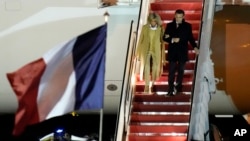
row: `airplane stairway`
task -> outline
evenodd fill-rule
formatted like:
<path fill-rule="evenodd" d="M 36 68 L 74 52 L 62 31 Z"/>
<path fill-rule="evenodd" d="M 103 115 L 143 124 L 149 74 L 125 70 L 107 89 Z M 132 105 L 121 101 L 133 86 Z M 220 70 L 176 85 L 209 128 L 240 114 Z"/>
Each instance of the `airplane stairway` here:
<path fill-rule="evenodd" d="M 183 83 L 183 93 L 174 96 L 164 97 L 168 89 L 167 75 L 168 73 L 168 64 L 164 68 L 164 72 L 160 79 L 156 82 L 155 89 L 156 91 L 151 94 L 144 93 L 144 81 L 140 81 L 138 74 L 136 83 L 135 90 L 132 101 L 129 125 L 127 132 L 126 140 L 129 141 L 186 141 L 187 139 L 188 130 L 191 104 L 191 96 L 193 76 L 195 65 L 195 54 L 190 45 L 189 48 L 189 57 L 190 61 L 186 65 Z M 157 12 L 161 16 L 164 26 L 173 19 L 175 10 L 178 9 L 183 9 L 185 12 L 185 20 L 192 24 L 193 31 L 195 39 L 198 40 L 201 19 L 202 9 L 202 0 L 198 1 L 184 0 L 159 0 L 150 4 L 152 11 Z"/>

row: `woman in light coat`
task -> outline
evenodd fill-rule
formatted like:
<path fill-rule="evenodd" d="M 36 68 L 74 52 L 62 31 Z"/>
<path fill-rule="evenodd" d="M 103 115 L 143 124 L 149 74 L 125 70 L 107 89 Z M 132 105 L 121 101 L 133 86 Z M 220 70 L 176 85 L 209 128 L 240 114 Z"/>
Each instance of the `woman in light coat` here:
<path fill-rule="evenodd" d="M 148 19 L 147 24 L 143 25 L 140 36 L 136 52 L 136 55 L 140 61 L 141 74 L 142 73 L 143 74 L 143 78 L 145 82 L 145 85 L 144 92 L 149 93 L 151 93 L 154 89 L 154 82 L 161 76 L 162 70 L 163 62 L 165 62 L 165 48 L 164 43 L 162 39 L 164 32 L 164 30 L 161 24 L 161 19 L 159 15 L 155 13 L 150 13 L 148 17 Z M 151 81 L 152 86 L 150 86 L 150 79 L 152 82 Z M 150 74 L 151 71 L 151 76 Z"/>

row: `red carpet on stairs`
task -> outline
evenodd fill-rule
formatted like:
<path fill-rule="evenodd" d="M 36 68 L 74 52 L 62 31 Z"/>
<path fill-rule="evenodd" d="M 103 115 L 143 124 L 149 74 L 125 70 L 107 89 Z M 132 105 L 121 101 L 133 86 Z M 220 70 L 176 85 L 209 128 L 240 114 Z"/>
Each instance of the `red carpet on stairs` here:
<path fill-rule="evenodd" d="M 189 46 L 189 55 L 190 61 L 186 64 L 186 68 L 184 76 L 183 89 L 184 93 L 169 97 L 164 97 L 168 89 L 168 63 L 164 68 L 164 72 L 160 79 L 156 83 L 155 89 L 156 91 L 152 94 L 143 93 L 145 84 L 137 75 L 137 79 L 131 107 L 130 121 L 126 137 L 126 141 L 186 141 L 187 139 L 188 130 L 190 114 L 191 102 L 191 96 L 193 76 L 194 71 L 195 67 L 195 60 L 196 54 L 191 50 L 191 46 Z M 161 16 L 164 26 L 174 18 L 174 13 L 176 9 L 183 9 L 185 12 L 185 20 L 192 24 L 193 31 L 195 39 L 198 40 L 199 34 L 202 11 L 202 0 L 157 0 L 153 3 L 151 3 L 151 10 L 157 13 Z M 166 54 L 167 57 L 167 50 Z"/>

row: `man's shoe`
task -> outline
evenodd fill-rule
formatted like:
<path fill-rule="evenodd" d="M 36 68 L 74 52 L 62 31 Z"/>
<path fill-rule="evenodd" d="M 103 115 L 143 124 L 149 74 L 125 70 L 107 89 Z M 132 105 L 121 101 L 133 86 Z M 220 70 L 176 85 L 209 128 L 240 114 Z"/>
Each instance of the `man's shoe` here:
<path fill-rule="evenodd" d="M 174 96 L 174 92 L 173 91 L 169 91 L 166 96 Z"/>
<path fill-rule="evenodd" d="M 183 92 L 182 89 L 182 85 L 178 85 L 178 83 L 175 87 L 175 89 L 176 93 L 180 93 Z"/>

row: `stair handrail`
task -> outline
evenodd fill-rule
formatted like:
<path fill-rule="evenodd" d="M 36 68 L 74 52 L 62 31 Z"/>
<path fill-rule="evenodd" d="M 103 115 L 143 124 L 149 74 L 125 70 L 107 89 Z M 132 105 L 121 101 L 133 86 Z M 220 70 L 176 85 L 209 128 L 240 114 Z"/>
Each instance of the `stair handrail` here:
<path fill-rule="evenodd" d="M 190 124 L 188 132 L 188 141 L 193 140 L 204 140 L 209 141 L 209 136 L 207 136 L 208 130 L 209 132 L 208 110 L 208 104 L 210 100 L 211 96 L 209 95 L 212 94 L 216 89 L 215 84 L 214 71 L 213 64 L 210 58 L 210 44 L 211 36 L 213 21 L 214 12 L 216 0 L 204 0 L 203 3 L 203 9 L 201 29 L 199 42 L 200 50 L 196 65 L 194 83 L 195 81 L 193 88 L 192 100 L 190 120 Z"/>
<path fill-rule="evenodd" d="M 191 115 L 193 107 L 193 100 L 194 94 L 195 82 L 195 78 L 197 70 L 198 62 L 199 58 L 197 55 L 195 58 L 195 63 L 196 61 L 194 68 L 193 76 L 194 76 L 192 81 L 191 96 L 191 106 L 190 111 L 189 124 L 187 134 L 187 140 L 190 141 L 190 139 L 189 139 L 191 135 L 190 134 L 190 129 L 192 129 L 191 126 L 192 122 L 191 124 Z M 202 27 L 203 23 L 203 15 L 205 7 L 204 4 L 205 0 L 202 0 L 202 9 L 200 21 L 201 20 L 199 27 L 200 26 L 198 37 L 198 43 L 197 43 L 199 48 L 200 48 L 201 36 L 203 25 Z"/>
<path fill-rule="evenodd" d="M 117 118 L 115 134 L 115 141 L 119 141 L 123 140 L 124 135 L 127 131 L 127 128 L 129 124 L 130 117 L 129 117 L 131 110 L 131 106 L 132 98 L 134 91 L 135 82 L 137 71 L 137 67 L 139 62 L 135 55 L 135 53 L 138 41 L 138 37 L 141 30 L 142 25 L 145 24 L 146 20 L 149 10 L 149 5 L 151 1 L 152 0 L 148 0 L 144 1 L 141 1 L 140 6 L 138 22 L 136 32 L 132 32 L 133 30 L 131 24 L 131 32 L 128 44 L 127 55 L 125 65 L 123 80 L 123 84 L 122 85 L 120 102 L 117 114 Z"/>
<path fill-rule="evenodd" d="M 128 118 L 127 115 L 129 107 L 130 108 L 128 104 L 131 98 L 132 92 L 134 88 L 133 89 L 133 84 L 132 80 L 134 76 L 133 75 L 133 65 L 135 65 L 133 56 L 135 48 L 134 46 L 136 37 L 136 32 L 133 32 L 133 21 L 131 21 L 130 34 L 128 35 L 130 35 L 128 43 L 127 53 L 125 61 L 125 66 L 122 85 L 121 91 L 121 95 L 120 102 L 117 115 L 116 129 L 115 134 L 116 141 L 122 140 L 123 136 L 124 130 L 126 127 L 127 122 Z"/>

